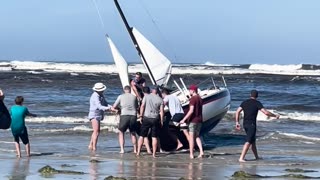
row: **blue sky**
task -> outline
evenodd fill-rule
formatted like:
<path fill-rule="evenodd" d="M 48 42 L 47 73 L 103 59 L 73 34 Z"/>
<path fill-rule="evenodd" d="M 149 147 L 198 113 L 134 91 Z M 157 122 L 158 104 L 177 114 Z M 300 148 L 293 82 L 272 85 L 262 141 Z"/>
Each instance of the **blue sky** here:
<path fill-rule="evenodd" d="M 136 27 L 166 55 L 175 63 L 204 63 L 208 61 L 213 63 L 230 64 L 262 63 L 269 64 L 291 64 L 306 63 L 319 64 L 320 54 L 320 1 L 316 0 L 259 0 L 204 0 L 200 1 L 170 0 L 120 0 L 123 9 L 131 25 Z M 1 2 L 0 11 L 0 60 L 67 61 L 112 62 L 109 48 L 104 37 L 105 32 L 109 34 L 125 58 L 130 62 L 140 61 L 112 1 L 114 0 L 96 0 L 102 17 L 104 26 L 101 25 L 93 0 L 31 0 L 25 1 L 11 0 Z"/>

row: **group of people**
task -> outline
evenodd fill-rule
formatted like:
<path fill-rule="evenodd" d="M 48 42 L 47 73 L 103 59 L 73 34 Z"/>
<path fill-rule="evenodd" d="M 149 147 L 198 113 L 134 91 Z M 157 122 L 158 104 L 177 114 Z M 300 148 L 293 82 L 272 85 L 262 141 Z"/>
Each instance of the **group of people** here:
<path fill-rule="evenodd" d="M 175 125 L 180 127 L 189 143 L 190 154 L 190 158 L 194 158 L 194 147 L 196 143 L 200 151 L 199 157 L 202 157 L 204 154 L 200 137 L 200 133 L 202 121 L 202 100 L 198 93 L 198 87 L 194 85 L 189 86 L 190 96 L 189 110 L 186 115 L 185 115 L 180 102 L 176 96 L 170 95 L 169 90 L 164 88 L 163 88 L 160 93 L 158 87 L 154 86 L 148 87 L 140 72 L 138 72 L 133 80 L 131 80 L 130 85 L 124 87 L 124 93 L 120 95 L 112 106 L 108 104 L 103 95 L 106 87 L 103 83 L 96 83 L 93 88 L 94 91 L 90 99 L 90 107 L 89 118 L 92 123 L 93 131 L 89 145 L 89 149 L 96 150 L 100 127 L 100 121 L 103 120 L 104 112 L 107 110 L 120 113 L 119 132 L 120 153 L 124 153 L 124 135 L 128 128 L 129 129 L 133 146 L 133 151 L 138 156 L 140 155 L 142 146 L 145 145 L 148 153 L 152 154 L 155 158 L 157 150 L 161 150 L 159 139 L 160 131 L 164 121 L 164 110 L 165 106 L 168 106 L 171 118 Z M 177 139 L 177 149 L 181 149 L 184 145 Z M 151 136 L 152 143 L 152 149 L 149 144 L 149 136 Z M 137 133 L 140 137 L 137 139 Z M 133 95 L 130 91 L 133 90 Z"/>
<path fill-rule="evenodd" d="M 194 159 L 194 148 L 196 143 L 199 150 L 198 157 L 202 157 L 204 153 L 200 136 L 200 132 L 203 120 L 202 115 L 202 108 L 203 104 L 201 98 L 198 94 L 198 87 L 192 84 L 189 88 L 190 97 L 189 102 L 189 111 L 185 114 L 183 109 L 179 100 L 175 95 L 170 95 L 169 89 L 163 88 L 160 94 L 158 88 L 154 86 L 148 87 L 140 72 L 137 72 L 135 78 L 130 81 L 130 86 L 124 86 L 124 93 L 120 95 L 112 106 L 107 103 L 103 95 L 103 91 L 107 88 L 103 83 L 96 83 L 93 88 L 94 91 L 90 100 L 90 106 L 89 119 L 91 120 L 93 129 L 92 137 L 88 148 L 95 151 L 100 128 L 100 122 L 103 118 L 104 111 L 108 110 L 120 113 L 119 132 L 120 153 L 124 153 L 124 133 L 129 129 L 133 146 L 133 151 L 138 156 L 140 155 L 141 147 L 145 145 L 148 153 L 156 157 L 157 150 L 160 149 L 159 144 L 159 133 L 164 120 L 164 107 L 168 106 L 173 124 L 179 127 L 187 139 L 189 144 L 190 158 Z M 252 90 L 249 99 L 242 102 L 236 113 L 236 129 L 239 130 L 241 129 L 239 121 L 241 112 L 244 111 L 243 125 L 246 133 L 246 140 L 238 162 L 245 162 L 245 158 L 250 146 L 256 159 L 261 159 L 258 155 L 256 144 L 256 122 L 258 111 L 262 112 L 269 117 L 274 117 L 278 119 L 280 115 L 275 115 L 264 108 L 260 101 L 257 100 L 258 96 L 258 91 Z M 177 150 L 182 149 L 183 145 L 177 138 Z M 152 136 L 152 152 L 149 143 L 148 136 Z M 141 123 L 141 127 L 137 129 L 137 122 Z M 135 138 L 138 133 L 139 139 Z"/>
<path fill-rule="evenodd" d="M 169 111 L 173 124 L 179 127 L 187 139 L 189 144 L 190 158 L 194 159 L 194 149 L 196 143 L 199 150 L 199 157 L 203 157 L 204 153 L 200 136 L 200 132 L 203 120 L 202 115 L 202 109 L 203 105 L 201 97 L 198 94 L 198 87 L 192 84 L 189 88 L 190 97 L 189 102 L 189 110 L 185 113 L 178 98 L 174 95 L 170 94 L 169 90 L 164 88 L 159 92 L 158 87 L 153 86 L 147 87 L 145 81 L 142 77 L 142 75 L 139 71 L 129 85 L 123 88 L 124 93 L 118 96 L 118 97 L 113 105 L 108 104 L 103 94 L 107 87 L 102 83 L 96 83 L 93 88 L 93 92 L 90 99 L 90 106 L 88 118 L 91 122 L 93 130 L 88 148 L 93 151 L 97 149 L 97 144 L 100 131 L 100 123 L 104 118 L 105 111 L 112 111 L 120 114 L 119 131 L 119 137 L 120 153 L 124 153 L 124 145 L 125 141 L 124 134 L 129 129 L 133 146 L 133 152 L 138 156 L 140 155 L 142 146 L 145 145 L 147 152 L 155 157 L 158 149 L 161 151 L 159 140 L 159 134 L 164 121 L 164 107 L 168 106 Z M 11 127 L 11 129 L 15 144 L 17 156 L 21 158 L 20 143 L 20 139 L 26 147 L 26 154 L 30 157 L 30 144 L 27 129 L 25 125 L 25 116 L 37 116 L 29 112 L 28 108 L 23 106 L 24 98 L 20 96 L 15 97 L 15 104 L 8 110 L 3 101 L 5 97 L 4 93 L 0 88 L 0 129 L 7 129 Z M 274 114 L 265 109 L 260 101 L 257 100 L 258 96 L 258 91 L 252 90 L 249 99 L 242 102 L 235 115 L 236 123 L 236 129 L 240 130 L 241 128 L 239 121 L 241 112 L 244 111 L 243 122 L 243 126 L 246 133 L 246 140 L 238 162 L 246 162 L 245 158 L 250 146 L 256 159 L 261 159 L 258 155 L 256 144 L 256 122 L 258 111 L 262 112 L 269 117 L 274 117 L 278 119 L 279 115 Z M 182 149 L 183 145 L 177 138 L 177 150 Z M 152 142 L 152 150 L 149 143 L 149 136 L 151 136 Z M 137 133 L 140 137 L 137 139 Z"/>
<path fill-rule="evenodd" d="M 36 117 L 36 114 L 30 113 L 28 109 L 28 108 L 23 105 L 24 100 L 24 96 L 17 96 L 15 99 L 15 105 L 12 106 L 9 111 L 5 105 L 3 101 L 5 97 L 4 93 L 0 88 L 0 113 L 1 129 L 7 129 L 11 127 L 11 131 L 14 139 L 17 155 L 17 157 L 21 157 L 20 142 L 20 138 L 26 149 L 26 154 L 29 158 L 30 154 L 30 144 L 28 135 L 27 128 L 25 125 L 25 117 L 27 116 L 31 116 Z"/>

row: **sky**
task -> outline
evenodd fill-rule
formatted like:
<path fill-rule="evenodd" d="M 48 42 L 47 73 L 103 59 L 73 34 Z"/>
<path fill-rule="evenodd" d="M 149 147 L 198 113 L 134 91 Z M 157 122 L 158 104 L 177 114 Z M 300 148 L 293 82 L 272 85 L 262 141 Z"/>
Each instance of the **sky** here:
<path fill-rule="evenodd" d="M 247 64 L 251 63 L 268 64 L 319 64 L 320 56 L 320 0 L 240 0 L 201 0 L 197 1 L 175 0 L 118 0 L 130 24 L 138 29 L 152 42 L 174 63 L 204 63 L 208 62 L 220 64 Z M 26 1 L 14 0 L 1 1 L 0 12 L 0 60 L 19 60 L 64 62 L 68 61 L 81 62 L 113 62 L 110 50 L 105 38 L 107 32 L 122 54 L 128 62 L 139 62 L 139 58 L 128 35 L 112 0 L 30 0 Z M 100 19 L 94 3 L 95 1 L 101 15 Z"/>

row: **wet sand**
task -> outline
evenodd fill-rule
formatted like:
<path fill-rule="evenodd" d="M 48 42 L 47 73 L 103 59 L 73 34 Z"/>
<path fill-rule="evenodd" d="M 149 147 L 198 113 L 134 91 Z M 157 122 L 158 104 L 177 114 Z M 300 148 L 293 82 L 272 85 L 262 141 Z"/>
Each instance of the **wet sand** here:
<path fill-rule="evenodd" d="M 248 162 L 239 164 L 238 160 L 242 147 L 242 143 L 232 144 L 216 144 L 215 147 L 207 147 L 205 151 L 205 158 L 190 160 L 188 152 L 175 152 L 158 154 L 158 158 L 154 159 L 149 155 L 144 152 L 142 156 L 138 158 L 132 153 L 129 139 L 126 139 L 127 144 L 126 149 L 127 153 L 122 155 L 118 153 L 119 148 L 116 139 L 117 135 L 114 133 L 109 133 L 105 136 L 100 138 L 98 151 L 94 153 L 90 152 L 86 149 L 87 145 L 87 135 L 83 135 L 77 136 L 78 141 L 65 135 L 58 135 L 50 137 L 32 137 L 32 155 L 30 158 L 24 157 L 17 159 L 13 151 L 14 147 L 11 143 L 1 144 L 1 149 L 8 148 L 7 152 L 1 151 L 0 156 L 1 165 L 0 174 L 0 179 L 34 179 L 45 178 L 37 171 L 41 168 L 47 165 L 59 170 L 69 170 L 82 172 L 85 173 L 80 175 L 64 174 L 54 174 L 49 178 L 66 179 L 103 179 L 108 176 L 122 177 L 128 179 L 179 179 L 182 177 L 186 179 L 230 179 L 233 173 L 241 170 L 251 174 L 274 176 L 288 174 L 284 169 L 291 169 L 298 168 L 306 170 L 313 170 L 318 172 L 306 173 L 296 173 L 314 177 L 320 177 L 320 159 L 317 145 L 311 145 L 302 147 L 292 143 L 282 144 L 284 143 L 274 144 L 271 145 L 261 139 L 258 143 L 259 154 L 265 159 L 257 161 L 249 160 L 254 158 L 251 152 L 247 155 Z M 216 135 L 216 138 L 240 138 L 236 136 Z M 43 148 L 40 145 L 50 140 L 51 145 L 46 144 Z"/>

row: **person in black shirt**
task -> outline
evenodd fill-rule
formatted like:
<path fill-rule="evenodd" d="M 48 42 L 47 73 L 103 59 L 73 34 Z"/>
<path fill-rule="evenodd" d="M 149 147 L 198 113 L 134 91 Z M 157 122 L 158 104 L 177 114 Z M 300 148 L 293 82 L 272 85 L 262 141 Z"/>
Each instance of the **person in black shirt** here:
<path fill-rule="evenodd" d="M 4 101 L 5 96 L 2 90 L 0 88 L 0 129 L 9 129 L 11 124 L 11 117 L 9 112 L 3 101 Z"/>
<path fill-rule="evenodd" d="M 263 113 L 269 117 L 274 117 L 279 118 L 279 115 L 276 115 L 266 110 L 263 106 L 260 101 L 257 100 L 258 96 L 258 91 L 254 90 L 252 90 L 250 99 L 243 101 L 238 109 L 237 108 L 236 115 L 236 130 L 240 130 L 241 127 L 239 123 L 240 113 L 244 110 L 243 126 L 245 130 L 246 134 L 246 142 L 243 147 L 243 149 L 241 155 L 239 159 L 239 162 L 245 162 L 245 156 L 247 153 L 251 145 L 252 151 L 256 159 L 260 159 L 259 158 L 256 146 L 256 120 L 258 112 L 259 111 L 263 112 Z"/>
<path fill-rule="evenodd" d="M 146 80 L 142 77 L 142 73 L 141 72 L 137 72 L 135 75 L 135 79 L 134 77 L 130 82 L 131 87 L 136 96 L 139 102 L 140 101 L 141 101 L 143 97 L 143 91 L 142 93 L 143 86 L 144 88 L 146 84 Z"/>

